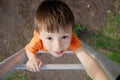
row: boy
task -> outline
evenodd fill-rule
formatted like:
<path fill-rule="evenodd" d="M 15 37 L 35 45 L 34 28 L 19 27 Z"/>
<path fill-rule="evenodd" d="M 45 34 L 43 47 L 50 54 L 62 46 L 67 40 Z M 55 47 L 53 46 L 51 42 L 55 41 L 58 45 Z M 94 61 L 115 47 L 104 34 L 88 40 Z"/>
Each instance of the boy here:
<path fill-rule="evenodd" d="M 103 69 L 100 66 L 93 58 L 89 56 L 83 48 L 81 43 L 77 37 L 76 37 L 72 31 L 72 29 L 75 23 L 73 14 L 71 10 L 69 8 L 64 2 L 55 0 L 46 0 L 45 2 L 44 0 L 38 8 L 35 15 L 35 28 L 34 35 L 32 39 L 29 44 L 27 44 L 25 48 L 27 56 L 28 56 L 28 60 L 26 65 L 29 71 L 35 72 L 39 71 L 42 64 L 41 60 L 36 57 L 36 55 L 37 51 L 41 50 L 49 52 L 54 56 L 56 57 L 60 57 L 65 54 L 63 53 L 67 50 L 70 49 L 75 52 L 76 55 L 81 62 L 89 76 L 95 80 L 99 80 L 100 79 L 105 80 L 109 80 Z"/>

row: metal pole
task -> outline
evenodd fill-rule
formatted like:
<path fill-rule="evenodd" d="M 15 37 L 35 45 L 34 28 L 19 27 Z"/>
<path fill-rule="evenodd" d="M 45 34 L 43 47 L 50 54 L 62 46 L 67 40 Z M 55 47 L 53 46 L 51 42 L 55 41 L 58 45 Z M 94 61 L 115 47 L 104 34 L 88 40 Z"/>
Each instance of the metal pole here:
<path fill-rule="evenodd" d="M 80 64 L 44 64 L 41 68 L 41 70 L 76 70 L 77 69 L 84 70 L 83 66 Z M 27 69 L 25 65 L 25 64 L 21 65 L 17 65 L 15 68 L 16 70 L 23 69 L 21 70 L 26 70 Z"/>
<path fill-rule="evenodd" d="M 87 44 L 82 41 L 81 41 L 83 45 L 83 46 L 88 53 L 90 55 L 99 63 L 106 73 L 110 79 L 111 80 L 116 80 L 117 78 L 120 74 L 120 66 L 119 66 L 109 59 L 100 53 L 95 50 L 91 47 L 87 45 Z"/>
<path fill-rule="evenodd" d="M 74 52 L 70 50 L 63 52 L 66 54 L 73 54 Z M 37 52 L 39 53 L 37 54 L 44 54 L 45 53 L 46 54 L 50 52 L 45 52 L 41 50 Z"/>
<path fill-rule="evenodd" d="M 14 67 L 18 64 L 23 62 L 25 59 L 26 55 L 25 54 L 25 50 L 23 49 L 19 51 L 10 57 L 6 59 L 0 63 L 0 80 L 5 80 L 9 75 L 10 74 L 14 71 Z"/>

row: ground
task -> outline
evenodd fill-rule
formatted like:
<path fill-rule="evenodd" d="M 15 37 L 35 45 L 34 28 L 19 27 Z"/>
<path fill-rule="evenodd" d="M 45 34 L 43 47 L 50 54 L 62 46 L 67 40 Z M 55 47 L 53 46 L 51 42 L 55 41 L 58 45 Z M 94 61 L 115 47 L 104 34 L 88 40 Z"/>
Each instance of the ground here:
<path fill-rule="evenodd" d="M 0 43 L 0 61 L 2 61 L 8 57 L 12 55 L 16 52 L 23 48 L 30 40 L 32 36 L 32 32 L 34 28 L 33 19 L 34 13 L 37 7 L 42 0 L 13 0 L 7 1 L 9 0 L 1 0 L 0 3 Z M 116 1 L 118 0 L 79 0 L 64 0 L 72 10 L 74 14 L 76 23 L 84 26 L 90 31 L 90 30 L 95 32 L 100 29 L 98 28 L 105 27 L 106 25 L 107 15 L 110 11 L 111 12 L 114 14 L 116 14 L 117 10 L 116 9 L 117 6 L 115 6 L 120 4 Z M 36 79 L 35 79 L 35 75 L 36 76 L 40 78 L 43 80 L 43 79 L 48 80 L 67 80 L 65 79 L 74 80 L 85 80 L 84 75 L 80 72 L 86 73 L 83 71 L 74 71 L 70 70 L 72 71 L 45 71 L 38 73 L 34 73 L 27 72 L 21 71 L 23 72 L 17 71 L 22 74 L 24 73 L 24 76 L 28 76 L 31 75 L 31 80 L 34 78 L 34 80 L 38 80 L 38 78 Z M 67 55 L 60 59 L 57 60 L 58 62 L 66 61 L 65 63 L 72 61 L 72 63 L 75 63 L 79 61 L 77 60 L 76 60 L 74 55 L 72 56 L 67 56 Z M 53 57 L 51 58 L 46 56 L 45 58 L 47 59 L 48 63 L 50 58 L 52 64 L 53 62 L 54 64 L 54 60 L 57 61 Z M 89 32 L 85 32 L 82 34 L 82 38 L 84 38 L 85 42 L 86 41 L 83 35 Z M 40 73 L 42 76 L 41 78 L 39 75 Z M 74 74 L 76 75 L 72 76 L 70 76 Z M 21 75 L 16 75 L 19 76 Z M 90 34 L 86 34 L 88 35 Z M 53 60 L 51 60 L 52 58 Z M 62 61 L 60 60 L 62 59 Z M 29 75 L 27 74 L 29 73 Z M 54 78 L 53 76 L 54 74 Z M 80 74 L 81 76 L 79 76 Z M 14 78 L 13 80 L 15 80 Z"/>

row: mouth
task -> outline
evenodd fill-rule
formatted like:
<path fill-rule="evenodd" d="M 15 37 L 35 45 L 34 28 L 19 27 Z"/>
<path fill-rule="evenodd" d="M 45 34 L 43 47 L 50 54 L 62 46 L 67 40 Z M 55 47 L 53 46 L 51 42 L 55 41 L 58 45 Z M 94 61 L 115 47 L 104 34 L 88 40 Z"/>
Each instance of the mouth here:
<path fill-rule="evenodd" d="M 56 54 L 59 55 L 63 54 L 64 51 L 55 51 Z"/>

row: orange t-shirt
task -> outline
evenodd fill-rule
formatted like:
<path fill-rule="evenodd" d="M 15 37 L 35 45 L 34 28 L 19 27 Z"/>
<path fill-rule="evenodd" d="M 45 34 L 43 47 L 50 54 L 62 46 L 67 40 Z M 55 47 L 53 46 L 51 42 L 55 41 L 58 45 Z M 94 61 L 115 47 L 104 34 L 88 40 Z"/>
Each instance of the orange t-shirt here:
<path fill-rule="evenodd" d="M 46 51 L 47 53 L 47 50 L 44 46 L 42 41 L 39 37 L 39 34 L 35 31 L 34 30 L 34 35 L 31 41 L 30 40 L 30 44 L 29 42 L 25 47 L 25 49 L 29 50 L 34 53 L 36 53 L 40 50 Z M 72 36 L 71 43 L 68 49 L 72 49 L 70 50 L 74 51 L 78 48 L 82 46 L 82 45 L 79 39 L 72 33 Z"/>

